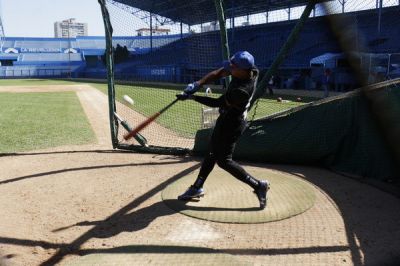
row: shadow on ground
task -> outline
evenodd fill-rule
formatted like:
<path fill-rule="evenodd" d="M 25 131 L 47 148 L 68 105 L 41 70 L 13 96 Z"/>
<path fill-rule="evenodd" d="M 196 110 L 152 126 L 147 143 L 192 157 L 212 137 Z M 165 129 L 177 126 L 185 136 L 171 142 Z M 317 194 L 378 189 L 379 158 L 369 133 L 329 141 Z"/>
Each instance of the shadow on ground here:
<path fill-rule="evenodd" d="M 338 208 L 344 222 L 348 243 L 354 265 L 374 265 L 378 266 L 389 265 L 400 265 L 400 232 L 399 228 L 400 214 L 400 199 L 376 188 L 353 179 L 335 174 L 324 169 L 296 166 L 274 166 L 271 168 L 281 171 L 293 174 L 314 184 L 328 196 Z"/>
<path fill-rule="evenodd" d="M 64 230 L 76 226 L 95 226 L 70 243 L 63 244 L 23 239 L 0 237 L 0 244 L 7 244 L 25 246 L 40 246 L 46 249 L 58 249 L 57 253 L 40 265 L 54 265 L 62 261 L 65 256 L 72 254 L 83 255 L 99 253 L 197 253 L 224 253 L 234 255 L 278 255 L 327 252 L 336 252 L 350 250 L 353 265 L 400 265 L 400 233 L 399 229 L 400 213 L 400 200 L 373 187 L 342 176 L 337 175 L 323 169 L 297 166 L 268 166 L 270 168 L 296 175 L 312 183 L 330 198 L 341 214 L 344 222 L 348 242 L 348 246 L 311 247 L 299 248 L 269 249 L 225 249 L 217 250 L 193 247 L 169 246 L 126 246 L 108 249 L 81 249 L 82 245 L 92 238 L 106 238 L 114 236 L 122 232 L 133 232 L 142 230 L 158 217 L 170 215 L 175 213 L 162 202 L 157 202 L 149 206 L 135 210 L 141 204 L 156 194 L 162 191 L 165 187 L 198 168 L 199 163 L 176 174 L 134 200 L 104 220 L 96 221 L 83 221 L 67 227 L 56 229 L 55 232 Z M 47 173 L 42 173 L 22 178 L 38 177 Z M 97 167 L 114 167 L 109 165 Z M 211 206 L 209 210 L 214 210 Z"/>

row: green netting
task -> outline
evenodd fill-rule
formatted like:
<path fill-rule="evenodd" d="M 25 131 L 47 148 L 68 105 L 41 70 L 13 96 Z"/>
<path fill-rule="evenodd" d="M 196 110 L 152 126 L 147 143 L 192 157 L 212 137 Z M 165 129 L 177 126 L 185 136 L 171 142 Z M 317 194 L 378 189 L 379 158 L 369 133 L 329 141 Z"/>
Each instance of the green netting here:
<path fill-rule="evenodd" d="M 368 100 L 362 95 L 360 90 L 333 99 L 318 101 L 299 110 L 286 112 L 259 120 L 253 121 L 237 144 L 234 156 L 238 159 L 274 163 L 309 164 L 327 167 L 337 171 L 349 173 L 360 176 L 383 179 L 392 179 L 398 177 L 397 168 L 390 145 L 399 146 L 399 141 L 390 144 L 371 113 Z M 391 116 L 387 116 L 386 129 L 395 134 L 400 132 L 400 85 L 398 83 L 369 92 L 375 99 L 379 98 L 381 103 L 390 109 Z M 211 130 L 204 130 L 197 133 L 194 151 L 201 154 L 207 150 L 207 145 Z"/>
<path fill-rule="evenodd" d="M 114 50 L 113 62 L 108 63 L 114 79 L 109 79 L 116 115 L 111 114 L 114 142 L 117 148 L 148 152 L 167 153 L 202 152 L 206 149 L 204 142 L 218 116 L 218 111 L 191 101 L 179 102 L 141 132 L 140 139 L 124 140 L 123 136 L 129 128 L 135 127 L 175 99 L 175 94 L 179 93 L 188 83 L 199 79 L 212 70 L 219 68 L 223 59 L 238 50 L 247 50 L 253 54 L 261 74 L 253 108 L 249 112 L 248 118 L 254 121 L 238 144 L 236 156 L 246 160 L 270 162 L 316 164 L 359 175 L 385 178 L 393 176 L 395 161 L 400 156 L 397 148 L 393 148 L 398 130 L 393 123 L 397 121 L 397 103 L 392 100 L 397 97 L 395 85 L 385 87 L 372 93 L 360 95 L 353 94 L 338 98 L 332 97 L 352 91 L 362 86 L 396 78 L 400 72 L 400 58 L 397 25 L 400 20 L 398 1 L 315 1 L 294 1 L 295 6 L 273 3 L 254 5 L 250 2 L 220 1 L 158 1 L 156 6 L 141 1 L 107 0 L 108 17 L 113 29 L 112 43 Z M 218 97 L 225 92 L 227 80 L 222 79 L 206 86 L 198 94 L 205 95 L 207 87 L 211 89 L 210 97 Z M 122 99 L 125 94 L 134 100 L 134 105 L 125 104 Z M 386 105 L 374 100 L 384 98 Z M 190 15 L 183 13 L 183 9 L 190 10 Z M 324 101 L 312 102 L 324 97 Z"/>
<path fill-rule="evenodd" d="M 217 110 L 189 101 L 177 103 L 154 122 L 140 132 L 140 139 L 123 140 L 128 128 L 133 128 L 174 100 L 176 94 L 181 92 L 186 85 L 199 79 L 211 71 L 220 68 L 223 60 L 236 51 L 241 50 L 248 50 L 256 56 L 256 63 L 263 75 L 284 42 L 298 23 L 298 21 L 291 22 L 282 33 L 282 37 L 277 41 L 263 34 L 262 39 L 257 37 L 258 32 L 276 30 L 266 22 L 282 21 L 286 19 L 285 13 L 275 12 L 270 18 L 266 18 L 264 10 L 256 10 L 247 16 L 237 16 L 226 11 L 226 2 L 217 0 L 203 5 L 196 1 L 191 3 L 195 8 L 190 17 L 190 21 L 203 21 L 194 25 L 174 20 L 148 10 L 140 10 L 135 6 L 135 2 L 123 1 L 107 1 L 108 16 L 113 30 L 112 42 L 113 48 L 113 62 L 107 65 L 113 65 L 113 76 L 116 80 L 111 80 L 114 90 L 110 92 L 111 101 L 115 101 L 115 117 L 112 125 L 116 124 L 117 128 L 113 133 L 113 143 L 117 148 L 141 151 L 169 153 L 189 151 L 193 148 L 195 135 L 199 129 L 212 127 L 217 117 Z M 257 108 L 250 112 L 249 117 L 258 118 L 304 104 L 320 96 L 316 95 L 309 97 L 286 96 L 277 92 L 268 96 L 257 102 Z M 209 97 L 218 97 L 225 92 L 227 79 L 221 79 L 206 85 L 198 94 L 203 95 L 208 91 Z M 299 18 L 305 7 L 296 8 L 296 13 L 287 18 Z M 181 6 L 177 5 L 169 8 L 167 13 L 179 14 L 176 10 L 180 10 Z M 133 99 L 133 105 L 126 104 L 123 100 L 124 94 Z M 281 104 L 275 100 L 280 97 L 285 99 Z M 210 7 L 215 11 L 205 17 L 204 15 L 209 13 Z M 264 52 L 267 47 L 269 51 L 268 56 L 264 56 Z M 231 7 L 234 8 L 243 8 L 243 4 Z M 256 24 L 259 30 L 249 27 Z M 271 12 L 279 7 L 271 7 Z M 245 9 L 252 9 L 248 5 Z M 294 32 L 299 33 L 297 27 Z M 257 38 L 256 43 L 251 40 Z M 283 53 L 288 53 L 289 48 Z"/>

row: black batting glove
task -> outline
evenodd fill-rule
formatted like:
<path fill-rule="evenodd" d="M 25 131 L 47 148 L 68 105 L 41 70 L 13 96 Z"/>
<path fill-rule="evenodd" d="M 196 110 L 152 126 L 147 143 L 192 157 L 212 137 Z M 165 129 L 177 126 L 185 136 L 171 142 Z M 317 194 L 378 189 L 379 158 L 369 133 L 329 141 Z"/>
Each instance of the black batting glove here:
<path fill-rule="evenodd" d="M 189 99 L 191 99 L 194 97 L 190 94 L 183 93 L 181 94 L 176 94 L 176 98 L 179 100 L 183 100 L 182 101 Z"/>

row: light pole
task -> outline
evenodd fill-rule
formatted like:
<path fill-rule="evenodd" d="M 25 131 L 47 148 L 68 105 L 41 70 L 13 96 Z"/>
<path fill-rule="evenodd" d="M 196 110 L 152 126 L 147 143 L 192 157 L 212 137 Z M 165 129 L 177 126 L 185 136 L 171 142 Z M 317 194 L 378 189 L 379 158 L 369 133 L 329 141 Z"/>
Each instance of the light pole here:
<path fill-rule="evenodd" d="M 71 79 L 71 54 L 70 56 L 71 51 L 71 47 L 70 32 L 70 19 L 68 19 L 68 66 L 69 70 L 68 71 L 69 79 Z"/>
<path fill-rule="evenodd" d="M 3 51 L 3 47 L 5 40 L 5 36 L 2 20 L 2 9 L 1 0 L 0 2 L 0 50 L 1 54 Z"/>

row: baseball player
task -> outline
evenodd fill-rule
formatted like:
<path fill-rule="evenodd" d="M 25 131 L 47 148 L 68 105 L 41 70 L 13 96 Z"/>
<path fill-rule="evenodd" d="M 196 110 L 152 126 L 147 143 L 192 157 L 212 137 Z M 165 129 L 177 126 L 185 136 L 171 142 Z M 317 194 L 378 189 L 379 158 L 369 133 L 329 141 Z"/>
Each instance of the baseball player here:
<path fill-rule="evenodd" d="M 213 169 L 216 163 L 220 167 L 228 172 L 241 181 L 252 187 L 259 200 L 260 209 L 265 209 L 267 202 L 267 193 L 271 184 L 266 180 L 259 180 L 249 174 L 236 162 L 232 160 L 232 155 L 237 141 L 244 131 L 246 127 L 246 120 L 248 108 L 250 107 L 250 102 L 255 90 L 259 72 L 254 63 L 254 58 L 248 51 L 239 51 L 232 56 L 230 60 L 223 62 L 223 67 L 209 73 L 199 80 L 188 85 L 181 94 L 175 96 L 180 100 L 192 99 L 200 103 L 210 107 L 218 107 L 220 114 L 216 122 L 211 139 L 208 153 L 203 162 L 198 176 L 194 183 L 181 195 L 177 198 L 184 201 L 203 196 L 204 192 L 203 186 L 208 176 Z M 230 75 L 232 76 L 232 80 L 229 85 L 225 94 L 218 98 L 205 97 L 193 95 L 204 85 Z"/>

